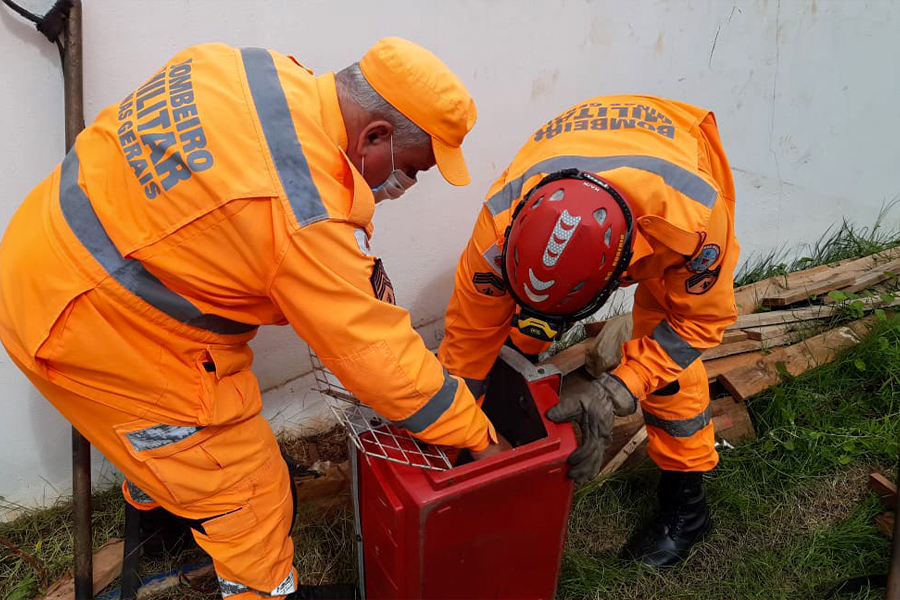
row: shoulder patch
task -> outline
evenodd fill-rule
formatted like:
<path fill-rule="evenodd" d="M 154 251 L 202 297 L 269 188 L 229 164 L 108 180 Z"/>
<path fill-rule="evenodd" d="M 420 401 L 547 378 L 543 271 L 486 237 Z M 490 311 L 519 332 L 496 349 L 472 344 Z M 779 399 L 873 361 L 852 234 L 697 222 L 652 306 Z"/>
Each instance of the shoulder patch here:
<path fill-rule="evenodd" d="M 506 290 L 504 282 L 502 278 L 496 274 L 491 272 L 476 272 L 473 277 L 473 283 L 477 291 L 488 296 L 502 296 L 506 295 Z"/>
<path fill-rule="evenodd" d="M 700 251 L 686 266 L 688 270 L 694 273 L 702 273 L 707 271 L 715 262 L 719 256 L 721 251 L 720 247 L 716 244 L 705 244 Z"/>
<path fill-rule="evenodd" d="M 717 267 L 716 269 L 703 271 L 688 278 L 685 283 L 686 292 L 690 294 L 698 295 L 706 293 L 717 281 L 720 273 L 721 267 Z"/>
<path fill-rule="evenodd" d="M 375 260 L 372 274 L 370 279 L 375 297 L 390 304 L 396 304 L 395 296 L 392 284 L 384 268 L 382 260 L 379 258 Z"/>

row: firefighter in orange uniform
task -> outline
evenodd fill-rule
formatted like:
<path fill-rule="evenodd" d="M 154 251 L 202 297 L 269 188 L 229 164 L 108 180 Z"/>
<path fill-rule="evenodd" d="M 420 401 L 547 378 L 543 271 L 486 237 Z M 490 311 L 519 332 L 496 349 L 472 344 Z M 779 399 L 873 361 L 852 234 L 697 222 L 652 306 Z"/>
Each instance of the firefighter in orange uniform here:
<path fill-rule="evenodd" d="M 577 373 L 566 378 L 562 402 L 547 412 L 553 421 L 578 421 L 583 435 L 581 446 L 570 456 L 570 476 L 582 482 L 598 474 L 615 415 L 630 415 L 640 403 L 647 426 L 650 456 L 662 470 L 658 492 L 660 514 L 626 544 L 625 554 L 652 566 L 679 562 L 711 525 L 701 476 L 717 464 L 707 379 L 699 354 L 720 343 L 725 328 L 736 320 L 732 275 L 740 251 L 734 232 L 734 189 L 730 171 L 711 111 L 673 101 L 643 96 L 596 97 L 572 107 L 537 130 L 490 189 L 456 273 L 455 287 L 446 316 L 446 335 L 438 354 L 448 371 L 463 377 L 477 394 L 512 327 L 547 343 L 572 323 L 595 312 L 618 286 L 636 284 L 632 339 L 624 344 L 620 365 L 595 379 Z"/>
<path fill-rule="evenodd" d="M 399 196 L 416 181 L 416 173 L 437 165 L 447 181 L 458 186 L 470 182 L 460 146 L 476 119 L 475 105 L 460 80 L 432 53 L 406 40 L 385 37 L 349 68 L 317 77 L 291 57 L 257 48 L 238 49 L 212 43 L 181 51 L 133 93 L 103 111 L 79 137 L 61 165 L 27 197 L 10 222 L 0 246 L 0 338 L 13 360 L 50 402 L 127 477 L 123 487 L 127 501 L 141 510 L 161 507 L 195 523 L 193 538 L 212 556 L 225 598 L 304 597 L 311 590 L 298 584 L 289 529 L 293 510 L 288 472 L 271 429 L 263 417 L 249 342 L 262 324 L 290 324 L 357 398 L 425 441 L 472 449 L 477 458 L 497 451 L 496 433 L 464 383 L 446 372 L 413 329 L 407 311 L 394 305 L 390 282 L 381 263 L 368 249 L 375 203 Z"/>

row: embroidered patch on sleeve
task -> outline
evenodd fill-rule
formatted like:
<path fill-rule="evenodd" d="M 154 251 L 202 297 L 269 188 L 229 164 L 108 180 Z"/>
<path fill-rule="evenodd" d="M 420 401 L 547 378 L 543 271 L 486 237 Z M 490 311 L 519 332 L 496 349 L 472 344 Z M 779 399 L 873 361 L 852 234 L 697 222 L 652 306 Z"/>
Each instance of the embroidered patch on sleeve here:
<path fill-rule="evenodd" d="M 370 280 L 376 298 L 385 302 L 392 304 L 396 304 L 395 296 L 393 287 L 384 267 L 381 258 L 375 260 L 372 274 Z"/>
<path fill-rule="evenodd" d="M 715 269 L 706 271 L 693 275 L 686 280 L 685 285 L 687 293 L 697 295 L 706 293 L 718 280 L 721 267 Z"/>
<path fill-rule="evenodd" d="M 504 296 L 506 291 L 503 279 L 494 273 L 490 272 L 476 272 L 473 277 L 473 283 L 478 292 L 488 296 Z"/>
<path fill-rule="evenodd" d="M 686 266 L 689 271 L 700 274 L 708 270 L 715 262 L 719 256 L 721 251 L 720 247 L 715 244 L 708 244 L 703 246 L 699 254 L 692 259 Z"/>

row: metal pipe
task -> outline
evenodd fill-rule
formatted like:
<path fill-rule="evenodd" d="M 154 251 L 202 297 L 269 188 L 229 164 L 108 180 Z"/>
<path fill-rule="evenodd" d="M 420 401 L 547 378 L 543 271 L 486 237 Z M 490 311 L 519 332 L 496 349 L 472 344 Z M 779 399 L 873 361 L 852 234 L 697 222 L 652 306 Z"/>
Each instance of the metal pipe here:
<path fill-rule="evenodd" d="M 93 598 L 92 532 L 91 455 L 89 442 L 73 426 L 72 437 L 73 501 L 74 509 L 74 572 L 75 596 L 77 600 Z M 84 129 L 81 0 L 71 0 L 66 18 L 62 46 L 62 60 L 64 81 L 66 149 L 71 149 L 78 134 Z"/>

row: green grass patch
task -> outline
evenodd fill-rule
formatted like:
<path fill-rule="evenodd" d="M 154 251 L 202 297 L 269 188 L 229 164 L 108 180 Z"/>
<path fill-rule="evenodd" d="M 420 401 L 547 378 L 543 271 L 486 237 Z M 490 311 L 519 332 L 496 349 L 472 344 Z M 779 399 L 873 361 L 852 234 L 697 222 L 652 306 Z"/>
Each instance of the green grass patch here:
<path fill-rule="evenodd" d="M 738 287 L 772 277 L 831 263 L 846 259 L 865 257 L 895 246 L 900 245 L 900 231 L 895 228 L 885 228 L 885 222 L 891 212 L 900 202 L 900 197 L 883 206 L 872 227 L 860 226 L 845 219 L 839 226 L 832 226 L 821 235 L 817 241 L 811 244 L 805 244 L 792 251 L 782 248 L 756 255 L 744 260 L 735 274 L 734 285 Z"/>
<path fill-rule="evenodd" d="M 657 571 L 619 559 L 618 553 L 631 531 L 651 515 L 655 500 L 656 469 L 652 464 L 579 488 L 573 510 L 559 590 L 561 598 L 820 598 L 837 581 L 859 575 L 887 573 L 891 545 L 875 528 L 873 517 L 884 510 L 866 487 L 869 472 L 896 473 L 900 422 L 900 319 L 879 324 L 860 345 L 847 351 L 834 362 L 784 382 L 753 398 L 748 406 L 759 438 L 722 454 L 720 464 L 707 479 L 715 523 L 713 531 L 681 566 Z M 883 598 L 884 590 L 863 590 L 855 598 Z"/>

